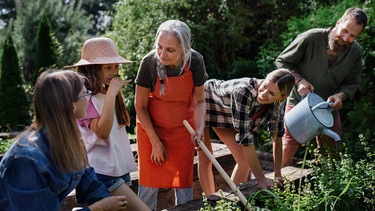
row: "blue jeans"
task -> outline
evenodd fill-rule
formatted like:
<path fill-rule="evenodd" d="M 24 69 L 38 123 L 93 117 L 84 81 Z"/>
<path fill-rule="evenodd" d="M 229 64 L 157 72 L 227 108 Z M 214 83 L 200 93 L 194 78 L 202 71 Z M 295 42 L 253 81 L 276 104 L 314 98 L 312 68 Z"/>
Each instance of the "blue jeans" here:
<path fill-rule="evenodd" d="M 138 195 L 141 200 L 152 210 L 155 211 L 157 206 L 157 202 L 158 188 L 152 188 L 140 185 L 138 187 Z M 177 205 L 185 203 L 193 199 L 193 189 L 191 188 L 174 188 L 175 198 L 175 205 Z"/>
<path fill-rule="evenodd" d="M 128 173 L 120 177 L 115 177 L 103 175 L 101 174 L 97 174 L 98 180 L 105 184 L 109 192 L 111 192 L 115 190 L 120 186 L 125 183 L 126 184 L 129 186 L 133 185 L 132 184 L 130 176 L 130 174 Z"/>

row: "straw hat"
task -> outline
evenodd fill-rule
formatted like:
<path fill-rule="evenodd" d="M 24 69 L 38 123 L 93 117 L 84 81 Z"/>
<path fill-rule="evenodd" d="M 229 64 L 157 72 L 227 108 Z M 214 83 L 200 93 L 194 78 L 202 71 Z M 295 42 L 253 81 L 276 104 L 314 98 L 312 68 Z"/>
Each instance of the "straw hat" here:
<path fill-rule="evenodd" d="M 97 64 L 124 64 L 134 62 L 124 58 L 119 55 L 115 44 L 112 39 L 104 37 L 99 37 L 95 38 L 92 38 L 85 41 L 82 48 L 82 52 L 80 61 L 73 65 L 69 66 L 65 66 L 64 68 L 69 68 L 86 65 Z"/>

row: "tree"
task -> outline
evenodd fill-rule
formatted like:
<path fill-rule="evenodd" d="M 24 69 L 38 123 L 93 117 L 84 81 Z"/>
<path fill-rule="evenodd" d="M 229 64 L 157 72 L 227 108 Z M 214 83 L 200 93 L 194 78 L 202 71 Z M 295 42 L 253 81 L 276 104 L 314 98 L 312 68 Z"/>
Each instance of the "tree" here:
<path fill-rule="evenodd" d="M 15 48 L 13 44 L 13 40 L 11 35 L 9 32 L 3 46 L 3 51 L 1 63 L 0 86 L 0 126 L 1 131 L 6 131 L 23 130 L 25 125 L 28 125 L 30 121 L 29 108 L 29 101 L 26 94 L 24 87 L 24 79 L 20 68 L 18 56 Z"/>
<path fill-rule="evenodd" d="M 211 78 L 229 79 L 229 77 L 260 75 L 264 75 L 273 69 L 259 70 L 255 65 L 254 61 L 261 45 L 268 40 L 280 34 L 285 27 L 286 22 L 292 14 L 297 15 L 303 14 L 309 4 L 302 0 L 285 0 L 281 2 L 272 0 L 258 1 L 252 1 L 242 0 L 238 1 L 214 0 L 199 1 L 193 0 L 182 1 L 176 0 L 167 1 L 161 0 L 147 0 L 143 1 L 123 0 L 115 4 L 115 12 L 111 30 L 108 34 L 117 41 L 121 49 L 134 50 L 126 54 L 136 62 L 152 48 L 155 32 L 158 26 L 164 21 L 168 19 L 178 19 L 187 23 L 191 29 L 193 47 L 204 55 L 206 64 L 206 68 Z M 237 70 L 238 74 L 227 74 L 233 70 L 234 66 L 243 70 Z"/>
<path fill-rule="evenodd" d="M 94 21 L 93 25 L 89 31 L 89 34 L 95 35 L 99 35 L 104 33 L 104 31 L 109 29 L 111 25 L 111 21 L 113 20 L 112 16 L 111 16 L 114 10 L 113 6 L 118 0 L 86 0 L 82 2 L 82 9 L 83 9 L 88 12 L 87 13 L 92 15 L 94 19 Z"/>
<path fill-rule="evenodd" d="M 58 53 L 58 46 L 59 48 L 57 41 L 51 32 L 51 29 L 49 21 L 46 15 L 42 15 L 38 25 L 36 45 L 36 65 L 34 77 L 34 82 L 35 82 L 40 73 L 49 68 L 55 67 L 57 63 Z"/>
<path fill-rule="evenodd" d="M 77 0 L 75 4 L 66 5 L 60 0 L 42 0 L 26 1 L 16 0 L 16 10 L 17 14 L 13 31 L 16 48 L 20 49 L 19 54 L 21 60 L 22 68 L 27 79 L 31 79 L 36 66 L 35 61 L 36 55 L 36 36 L 38 23 L 42 14 L 46 16 L 50 22 L 52 31 L 58 42 L 61 43 L 61 55 L 58 59 L 57 67 L 61 67 L 76 62 L 80 56 L 80 51 L 82 44 L 88 37 L 88 30 L 92 24 L 92 17 L 86 14 L 81 8 L 81 1 Z"/>
<path fill-rule="evenodd" d="M 139 62 L 144 55 L 153 48 L 156 30 L 161 23 L 169 19 L 178 19 L 188 24 L 192 33 L 192 47 L 201 53 L 204 57 L 207 71 L 210 78 L 216 78 L 225 79 L 246 76 L 263 76 L 272 69 L 258 69 L 254 60 L 260 45 L 266 40 L 273 36 L 280 34 L 286 21 L 291 13 L 301 14 L 300 3 L 305 1 L 286 0 L 281 3 L 273 0 L 255 1 L 239 0 L 241 1 L 211 0 L 202 1 L 192 0 L 181 1 L 177 0 L 145 0 L 141 1 L 131 0 L 121 0 L 115 6 L 116 13 L 113 17 L 112 27 L 110 31 L 106 31 L 106 35 L 112 38 L 116 43 L 122 55 L 131 60 L 136 61 L 133 65 L 125 65 L 124 75 L 131 79 L 135 78 Z M 133 108 L 134 86 L 126 86 L 125 95 L 129 101 L 129 108 Z M 272 24 L 277 20 L 277 25 Z"/>

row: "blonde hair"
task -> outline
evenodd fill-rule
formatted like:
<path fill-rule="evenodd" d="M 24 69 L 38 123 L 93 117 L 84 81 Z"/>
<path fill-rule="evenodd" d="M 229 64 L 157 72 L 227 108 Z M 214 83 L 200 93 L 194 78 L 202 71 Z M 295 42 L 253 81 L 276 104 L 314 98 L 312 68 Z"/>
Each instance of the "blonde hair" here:
<path fill-rule="evenodd" d="M 295 80 L 292 74 L 288 69 L 280 68 L 269 73 L 266 77 L 268 80 L 276 84 L 278 87 L 280 91 L 282 97 L 284 97 L 288 96 L 292 89 L 295 83 Z M 274 133 L 272 137 L 273 139 L 277 137 L 278 129 L 278 123 L 280 120 L 280 109 L 279 109 L 281 102 L 282 101 L 278 100 L 276 102 L 277 111 L 276 115 L 277 115 L 276 123 L 277 125 L 274 131 Z"/>

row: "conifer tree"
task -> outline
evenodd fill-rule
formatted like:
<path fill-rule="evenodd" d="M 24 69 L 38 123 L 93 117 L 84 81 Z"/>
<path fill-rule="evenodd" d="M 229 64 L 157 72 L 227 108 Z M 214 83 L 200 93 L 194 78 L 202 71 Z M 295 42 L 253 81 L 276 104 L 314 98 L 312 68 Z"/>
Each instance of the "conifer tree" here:
<path fill-rule="evenodd" d="M 39 21 L 37 30 L 36 49 L 36 57 L 35 61 L 36 65 L 34 75 L 34 84 L 36 80 L 40 73 L 49 68 L 56 67 L 58 55 L 58 43 L 56 39 L 52 33 L 50 23 L 46 15 L 42 15 Z"/>
<path fill-rule="evenodd" d="M 74 63 L 80 58 L 80 51 L 83 43 L 89 36 L 87 33 L 89 28 L 93 25 L 92 16 L 88 15 L 85 11 L 81 9 L 81 4 L 82 0 L 76 0 L 74 4 L 72 3 L 68 4 L 65 2 L 74 2 L 72 1 L 50 0 L 35 0 L 31 1 L 15 1 L 16 9 L 16 18 L 14 19 L 12 31 L 15 44 L 21 63 L 24 76 L 28 83 L 32 83 L 36 67 L 36 38 L 37 28 L 42 15 L 47 16 L 51 27 L 51 31 L 61 45 L 59 49 L 62 55 L 58 57 L 58 62 L 57 66 L 60 68 L 66 65 Z"/>
<path fill-rule="evenodd" d="M 24 87 L 24 80 L 22 72 L 20 68 L 18 55 L 14 46 L 12 36 L 10 33 L 8 33 L 3 45 L 2 57 L 1 61 L 0 86 L 0 130 L 3 132 L 14 131 L 18 131 L 23 130 L 25 125 L 28 125 L 30 121 L 29 108 L 30 108 L 28 99 Z"/>

